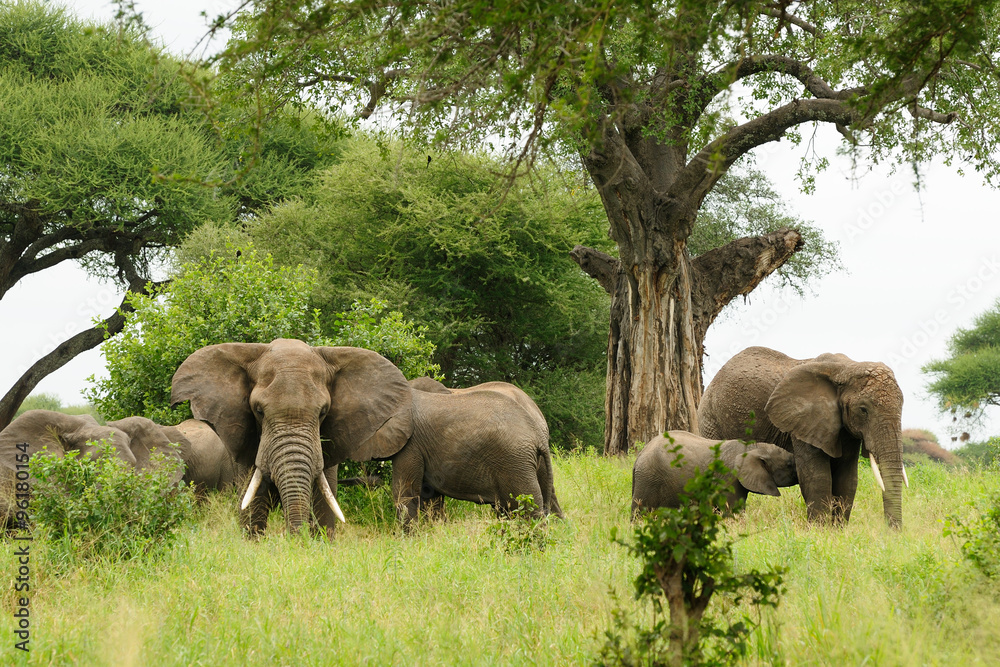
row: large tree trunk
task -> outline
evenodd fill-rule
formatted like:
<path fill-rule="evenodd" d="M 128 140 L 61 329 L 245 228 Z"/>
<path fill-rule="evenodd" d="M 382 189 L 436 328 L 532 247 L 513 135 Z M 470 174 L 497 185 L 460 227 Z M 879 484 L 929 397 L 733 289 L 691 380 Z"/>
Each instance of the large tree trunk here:
<path fill-rule="evenodd" d="M 764 236 L 741 239 L 691 260 L 683 243 L 677 243 L 674 260 L 666 265 L 640 264 L 627 271 L 617 259 L 596 250 L 577 246 L 571 254 L 583 270 L 600 282 L 612 299 L 607 361 L 605 454 L 624 454 L 639 441 L 644 442 L 670 428 L 698 432 L 697 409 L 702 393 L 702 361 L 706 331 L 724 306 L 739 294 L 747 294 L 802 246 L 801 236 L 796 231 L 784 229 Z"/>

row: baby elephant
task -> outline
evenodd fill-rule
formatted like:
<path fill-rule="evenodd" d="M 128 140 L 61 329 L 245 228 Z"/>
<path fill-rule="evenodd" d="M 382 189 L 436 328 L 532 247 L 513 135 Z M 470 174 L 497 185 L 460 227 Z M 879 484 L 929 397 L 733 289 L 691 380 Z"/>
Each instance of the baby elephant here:
<path fill-rule="evenodd" d="M 633 518 L 642 509 L 661 507 L 680 507 L 680 495 L 685 485 L 695 474 L 697 470 L 707 467 L 713 459 L 712 447 L 720 441 L 703 438 L 686 431 L 671 431 L 651 439 L 637 458 L 633 469 L 632 504 Z M 778 487 L 794 486 L 798 483 L 793 454 L 770 443 L 757 443 L 745 445 L 740 440 L 727 440 L 720 445 L 720 458 L 725 465 L 737 473 L 731 478 L 732 490 L 727 495 L 727 509 L 735 508 L 737 500 L 745 501 L 749 492 L 779 497 Z M 678 456 L 670 450 L 679 447 L 678 453 L 683 455 L 679 467 L 671 465 Z"/>

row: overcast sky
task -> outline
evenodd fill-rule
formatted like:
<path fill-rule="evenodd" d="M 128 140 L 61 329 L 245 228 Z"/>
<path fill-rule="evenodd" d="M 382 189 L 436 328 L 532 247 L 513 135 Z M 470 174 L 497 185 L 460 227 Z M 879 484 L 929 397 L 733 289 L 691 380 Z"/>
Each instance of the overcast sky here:
<path fill-rule="evenodd" d="M 834 155 L 841 135 L 824 126 L 816 132 L 815 149 L 831 160 L 831 168 L 818 176 L 815 195 L 802 195 L 794 176 L 803 148 L 782 142 L 764 147 L 757 156 L 757 166 L 769 176 L 795 213 L 822 228 L 830 239 L 839 242 L 844 270 L 813 283 L 813 294 L 802 297 L 777 291 L 766 282 L 742 305 L 727 310 L 709 331 L 706 341 L 705 382 L 735 353 L 750 345 L 765 345 L 802 359 L 826 352 L 841 352 L 856 360 L 882 360 L 893 369 L 905 396 L 903 427 L 928 427 L 947 445 L 956 433 L 950 418 L 940 415 L 926 392 L 927 378 L 919 370 L 928 361 L 946 356 L 946 342 L 957 326 L 966 326 L 1000 297 L 1000 193 L 983 184 L 974 173 L 960 177 L 956 168 L 935 164 L 923 169 L 923 191 L 914 191 L 912 170 L 906 165 L 894 175 L 880 167 L 868 173 L 866 164 L 852 174 L 850 161 Z M 107 317 L 123 296 L 114 285 L 98 283 L 73 265 L 64 264 L 23 280 L 0 301 L 0 343 L 6 352 L 0 365 L 0 391 L 5 392 L 30 364 L 71 335 L 87 327 L 94 316 Z M 189 55 L 207 30 L 203 10 L 212 16 L 237 5 L 230 0 L 152 2 L 139 0 L 135 3 L 155 32 L 175 54 Z M 102 356 L 93 349 L 44 380 L 36 390 L 58 394 L 65 403 L 78 403 L 88 375 L 103 372 Z M 100 0 L 78 0 L 68 3 L 80 17 L 111 20 L 116 7 Z M 971 434 L 977 439 L 1000 432 L 1000 416 L 994 413 Z"/>

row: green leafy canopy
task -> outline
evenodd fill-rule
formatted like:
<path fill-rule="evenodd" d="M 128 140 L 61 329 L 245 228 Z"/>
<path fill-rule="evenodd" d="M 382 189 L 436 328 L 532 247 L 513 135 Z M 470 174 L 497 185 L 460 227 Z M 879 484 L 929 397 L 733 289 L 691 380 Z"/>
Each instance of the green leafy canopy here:
<path fill-rule="evenodd" d="M 934 377 L 927 389 L 937 397 L 939 406 L 943 411 L 968 411 L 970 417 L 980 416 L 987 406 L 1000 405 L 1000 300 L 993 307 L 977 317 L 971 327 L 958 329 L 949 341 L 950 356 L 945 359 L 931 361 L 922 368 L 923 372 Z"/>
<path fill-rule="evenodd" d="M 310 307 L 310 299 L 316 283 L 316 272 L 297 267 L 278 267 L 272 258 L 250 246 L 237 250 L 231 246 L 224 252 L 212 253 L 202 261 L 186 264 L 175 279 L 149 296 L 134 293 L 129 299 L 135 311 L 127 314 L 124 332 L 102 345 L 108 376 L 104 378 L 91 377 L 86 396 L 107 419 L 141 415 L 167 425 L 191 417 L 187 403 L 170 408 L 170 386 L 173 373 L 192 352 L 207 345 L 228 342 L 268 343 L 277 338 L 296 338 L 313 345 L 356 344 L 381 352 L 414 375 L 434 375 L 437 369 L 429 362 L 434 347 L 422 337 L 422 332 L 395 312 L 382 317 L 383 304 L 371 303 L 338 315 L 340 338 L 322 336 L 317 312 Z"/>

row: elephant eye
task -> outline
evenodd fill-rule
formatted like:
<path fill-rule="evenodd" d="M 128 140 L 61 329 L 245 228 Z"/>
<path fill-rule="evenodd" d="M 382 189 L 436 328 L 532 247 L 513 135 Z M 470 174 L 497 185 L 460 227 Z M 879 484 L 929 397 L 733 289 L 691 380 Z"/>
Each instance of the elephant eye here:
<path fill-rule="evenodd" d="M 329 407 L 322 407 L 320 411 L 319 416 L 321 420 L 325 418 L 329 411 Z"/>
<path fill-rule="evenodd" d="M 868 411 L 866 407 L 862 406 L 861 408 L 860 406 L 860 412 L 863 416 L 867 417 L 868 415 Z"/>

